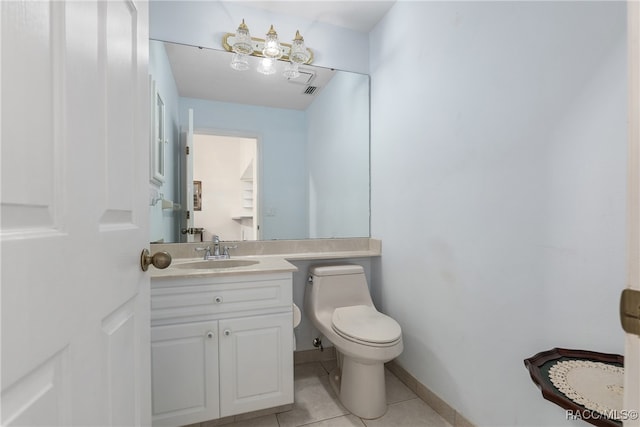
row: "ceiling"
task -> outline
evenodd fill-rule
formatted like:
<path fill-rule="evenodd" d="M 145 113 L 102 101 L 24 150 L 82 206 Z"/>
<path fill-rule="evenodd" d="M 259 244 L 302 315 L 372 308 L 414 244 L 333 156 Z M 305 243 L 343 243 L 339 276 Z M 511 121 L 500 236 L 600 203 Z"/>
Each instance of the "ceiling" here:
<path fill-rule="evenodd" d="M 175 81 L 180 96 L 226 102 L 291 109 L 305 110 L 328 83 L 336 72 L 336 70 L 313 66 L 300 66 L 301 77 L 294 80 L 285 78 L 282 73 L 286 64 L 284 61 L 277 61 L 277 72 L 272 75 L 263 75 L 256 71 L 260 58 L 249 56 L 250 69 L 245 71 L 237 71 L 231 68 L 230 64 L 233 54 L 229 52 L 172 43 L 164 43 Z M 316 88 L 312 94 L 307 94 L 309 87 Z M 152 43 L 163 43 L 155 41 Z"/>
<path fill-rule="evenodd" d="M 368 33 L 381 19 L 395 3 L 395 0 L 351 0 L 335 1 L 329 0 L 325 1 L 319 0 L 275 1 L 249 1 L 243 1 L 243 5 L 282 14 L 290 15 L 310 20 L 329 24 L 361 32 Z"/>

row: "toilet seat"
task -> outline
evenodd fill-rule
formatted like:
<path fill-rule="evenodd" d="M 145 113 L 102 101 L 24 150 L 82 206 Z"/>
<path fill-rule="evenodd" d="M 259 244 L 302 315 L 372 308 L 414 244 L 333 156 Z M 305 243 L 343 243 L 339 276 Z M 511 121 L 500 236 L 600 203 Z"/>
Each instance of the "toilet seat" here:
<path fill-rule="evenodd" d="M 361 305 L 340 307 L 334 310 L 332 317 L 332 329 L 344 338 L 353 341 L 367 345 L 384 346 L 393 344 L 401 338 L 401 327 L 394 319 L 379 312 L 373 307 Z"/>

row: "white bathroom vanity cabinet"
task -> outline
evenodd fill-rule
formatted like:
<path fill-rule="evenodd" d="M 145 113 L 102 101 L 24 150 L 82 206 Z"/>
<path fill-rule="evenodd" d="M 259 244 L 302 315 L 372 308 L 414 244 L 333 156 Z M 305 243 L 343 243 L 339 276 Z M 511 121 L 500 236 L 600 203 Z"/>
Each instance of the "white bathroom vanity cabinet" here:
<path fill-rule="evenodd" d="M 293 350 L 292 275 L 291 271 L 265 274 L 244 274 L 207 277 L 154 277 L 151 282 L 151 355 L 152 377 L 152 421 L 154 426 L 180 426 L 293 403 Z"/>

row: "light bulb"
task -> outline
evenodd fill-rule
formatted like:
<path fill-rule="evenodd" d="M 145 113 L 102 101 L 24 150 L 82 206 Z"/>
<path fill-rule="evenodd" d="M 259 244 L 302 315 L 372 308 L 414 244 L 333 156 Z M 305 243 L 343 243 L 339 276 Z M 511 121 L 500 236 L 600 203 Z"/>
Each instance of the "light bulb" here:
<path fill-rule="evenodd" d="M 278 59 L 283 56 L 283 52 L 279 42 L 278 36 L 272 24 L 269 30 L 266 35 L 264 46 L 262 53 L 267 58 Z"/>

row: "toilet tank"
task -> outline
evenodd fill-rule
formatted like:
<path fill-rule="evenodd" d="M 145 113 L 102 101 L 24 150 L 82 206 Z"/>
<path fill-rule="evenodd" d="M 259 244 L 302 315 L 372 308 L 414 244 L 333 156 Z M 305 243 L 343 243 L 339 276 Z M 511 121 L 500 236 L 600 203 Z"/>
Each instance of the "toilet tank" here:
<path fill-rule="evenodd" d="M 305 296 L 306 300 L 306 304 L 311 306 L 316 310 L 326 310 L 333 311 L 335 308 L 347 306 L 360 305 L 373 306 L 363 268 L 358 265 L 335 265 L 331 266 L 311 266 L 310 272 L 313 283 L 309 285 Z"/>

